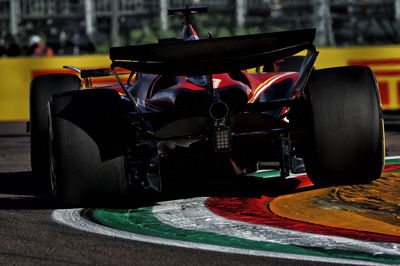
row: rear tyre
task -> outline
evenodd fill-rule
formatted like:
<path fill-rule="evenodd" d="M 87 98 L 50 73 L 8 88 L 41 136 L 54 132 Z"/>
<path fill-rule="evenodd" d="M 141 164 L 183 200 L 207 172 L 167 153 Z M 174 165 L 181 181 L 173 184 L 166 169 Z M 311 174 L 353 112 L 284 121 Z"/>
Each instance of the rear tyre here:
<path fill-rule="evenodd" d="M 53 193 L 58 204 L 65 207 L 107 206 L 113 203 L 123 195 L 127 188 L 126 148 L 127 142 L 127 121 L 124 119 L 120 97 L 116 91 L 95 89 L 70 92 L 53 96 L 49 103 L 49 130 L 51 177 Z"/>
<path fill-rule="evenodd" d="M 43 75 L 35 77 L 31 82 L 30 91 L 30 123 L 31 157 L 31 165 L 34 176 L 43 180 L 49 180 L 50 174 L 48 157 L 49 159 L 48 150 L 48 122 L 47 103 L 51 95 L 62 92 L 73 90 L 79 90 L 81 86 L 81 81 L 77 76 L 69 74 L 50 74 L 48 75 Z"/>
<path fill-rule="evenodd" d="M 381 107 L 379 94 L 375 78 L 371 70 L 366 67 L 351 66 L 318 70 L 313 72 L 308 83 L 308 100 L 309 114 L 307 137 L 307 148 L 305 154 L 305 166 L 310 179 L 314 184 L 323 186 L 339 184 L 356 183 L 365 183 L 380 177 L 384 162 L 384 133 Z"/>

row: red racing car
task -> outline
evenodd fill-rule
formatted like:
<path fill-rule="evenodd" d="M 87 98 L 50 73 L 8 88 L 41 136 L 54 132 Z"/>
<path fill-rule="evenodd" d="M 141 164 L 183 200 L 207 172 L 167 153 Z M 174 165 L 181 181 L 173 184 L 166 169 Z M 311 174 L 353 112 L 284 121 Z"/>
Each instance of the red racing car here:
<path fill-rule="evenodd" d="M 63 206 L 89 206 L 116 199 L 133 189 L 167 191 L 190 171 L 190 177 L 199 179 L 209 176 L 221 178 L 255 172 L 267 162 L 278 164 L 283 178 L 304 168 L 313 183 L 322 186 L 349 183 L 364 183 L 380 177 L 384 160 L 384 133 L 379 94 L 375 77 L 369 68 L 354 66 L 315 70 L 314 65 L 318 53 L 313 44 L 316 30 L 312 29 L 218 38 L 214 38 L 210 33 L 206 39 L 200 39 L 189 21 L 192 14 L 206 12 L 208 7 L 187 7 L 169 10 L 170 15 L 182 15 L 184 22 L 181 38 L 161 39 L 154 44 L 110 48 L 111 67 L 104 69 L 75 69 L 78 75 L 66 74 L 41 75 L 32 80 L 30 98 L 32 167 L 34 174 L 50 180 L 56 201 Z M 114 74 L 117 83 L 104 86 L 91 86 L 92 78 Z M 304 57 L 292 57 L 303 50 L 308 51 Z M 117 69 L 125 69 L 125 80 Z"/>

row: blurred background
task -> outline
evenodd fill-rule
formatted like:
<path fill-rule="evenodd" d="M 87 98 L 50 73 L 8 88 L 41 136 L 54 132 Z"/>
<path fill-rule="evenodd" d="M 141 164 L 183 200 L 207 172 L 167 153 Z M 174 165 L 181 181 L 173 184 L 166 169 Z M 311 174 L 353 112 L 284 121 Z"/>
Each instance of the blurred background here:
<path fill-rule="evenodd" d="M 176 37 L 181 26 L 181 19 L 177 17 L 167 17 L 167 9 L 171 7 L 183 7 L 187 5 L 209 5 L 209 13 L 196 16 L 194 22 L 199 33 L 204 35 L 209 31 L 215 36 L 222 36 L 307 28 L 317 28 L 316 46 L 333 46 L 378 45 L 397 44 L 400 40 L 400 0 L 220 0 L 216 1 L 198 0 L 0 0 L 0 56 L 17 56 L 30 54 L 29 47 L 33 36 L 41 37 L 42 42 L 53 50 L 54 55 L 72 55 L 100 53 L 107 53 L 110 46 L 137 44 L 156 42 L 157 37 Z"/>

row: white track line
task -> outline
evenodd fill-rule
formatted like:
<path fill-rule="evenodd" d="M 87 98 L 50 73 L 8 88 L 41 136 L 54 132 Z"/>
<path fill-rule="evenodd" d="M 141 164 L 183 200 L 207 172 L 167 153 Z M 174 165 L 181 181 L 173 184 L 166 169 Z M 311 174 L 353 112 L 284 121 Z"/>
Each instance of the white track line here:
<path fill-rule="evenodd" d="M 254 250 L 238 248 L 199 243 L 195 243 L 187 241 L 175 240 L 137 234 L 116 229 L 111 228 L 94 223 L 80 216 L 83 209 L 60 209 L 53 211 L 52 216 L 53 220 L 61 224 L 80 230 L 101 235 L 137 241 L 155 244 L 167 245 L 177 247 L 189 248 L 208 251 L 245 255 L 268 257 L 274 258 L 296 260 L 304 261 L 321 262 L 334 263 L 352 265 L 388 265 L 388 264 L 348 259 L 333 258 L 313 256 L 282 253 L 275 252 Z"/>
<path fill-rule="evenodd" d="M 357 240 L 349 238 L 324 235 L 303 232 L 278 228 L 269 226 L 253 224 L 224 218 L 213 213 L 204 204 L 206 198 L 194 198 L 168 202 L 163 202 L 153 207 L 153 213 L 155 217 L 164 223 L 177 228 L 198 231 L 213 233 L 250 240 L 274 243 L 286 245 L 292 245 L 306 247 L 315 247 L 328 250 L 333 249 L 364 252 L 370 254 L 384 254 L 400 256 L 399 244 L 394 243 L 374 242 Z"/>
<path fill-rule="evenodd" d="M 80 216 L 83 209 L 60 209 L 53 211 L 52 216 L 53 220 L 61 224 L 80 230 L 97 234 L 124 239 L 171 246 L 189 248 L 210 251 L 216 251 L 226 253 L 257 256 L 296 260 L 318 262 L 337 263 L 341 264 L 362 265 L 389 265 L 387 264 L 365 261 L 347 259 L 333 258 L 292 254 L 236 248 L 200 243 L 195 243 L 187 241 L 175 240 L 156 237 L 137 234 L 116 229 L 111 228 L 94 223 Z M 175 203 L 167 202 L 161 203 L 161 209 L 155 208 L 154 212 L 157 217 L 162 220 L 168 219 L 169 214 L 164 212 L 169 209 L 177 209 L 182 212 L 182 207 L 178 207 L 182 202 L 176 201 Z M 386 252 L 389 247 L 378 247 L 375 242 L 370 243 L 363 241 L 357 241 L 363 244 L 372 244 L 371 248 L 383 248 Z M 397 255 L 398 246 L 389 243 L 392 247 L 391 251 L 394 251 Z M 400 159 L 400 156 L 390 156 L 385 159 Z M 188 226 L 193 230 L 200 230 L 192 225 Z M 178 222 L 181 224 L 188 223 L 182 221 Z M 283 243 L 281 238 L 277 243 Z M 348 241 L 355 241 L 357 240 L 345 239 Z M 289 231 L 291 230 L 278 229 L 284 231 Z M 204 221 L 209 222 L 207 217 Z M 239 231 L 239 228 L 235 228 L 235 230 Z M 214 217 L 213 220 L 219 220 Z M 242 233 L 241 237 L 245 237 Z M 199 217 L 197 212 L 197 219 Z M 168 207 L 171 203 L 172 205 Z M 274 242 L 269 240 L 267 241 Z"/>

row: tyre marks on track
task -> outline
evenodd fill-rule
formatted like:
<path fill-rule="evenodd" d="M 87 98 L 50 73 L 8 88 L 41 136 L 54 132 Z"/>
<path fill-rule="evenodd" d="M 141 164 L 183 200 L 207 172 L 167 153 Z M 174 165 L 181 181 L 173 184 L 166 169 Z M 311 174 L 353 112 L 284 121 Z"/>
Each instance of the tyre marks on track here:
<path fill-rule="evenodd" d="M 277 227 L 288 230 L 293 230 L 306 233 L 312 233 L 321 236 L 332 236 L 348 238 L 356 240 L 372 241 L 377 242 L 391 242 L 396 244 L 387 246 L 390 248 L 400 246 L 400 236 L 393 235 L 389 234 L 385 235 L 371 231 L 363 231 L 359 229 L 346 229 L 341 227 L 340 224 L 322 225 L 322 222 L 325 217 L 320 215 L 321 209 L 314 208 L 309 210 L 309 205 L 302 205 L 302 200 L 298 205 L 296 201 L 297 197 L 293 197 L 294 199 L 289 202 L 285 201 L 279 201 L 280 197 L 269 201 L 264 201 L 259 199 L 231 198 L 209 198 L 206 203 L 209 210 L 227 219 L 268 226 Z M 316 222 L 298 219 L 294 219 L 289 215 L 286 217 L 275 211 L 275 201 L 278 201 L 279 206 L 289 207 L 288 204 L 295 204 L 295 206 L 290 206 L 290 210 L 299 215 L 303 213 L 307 216 L 310 213 L 319 218 Z M 319 195 L 324 193 L 324 190 L 319 190 Z M 346 217 L 348 222 L 350 217 Z M 349 224 L 353 223 L 350 219 Z M 316 240 L 315 236 L 312 240 Z M 396 229 L 400 229 L 398 226 Z"/>
<path fill-rule="evenodd" d="M 353 230 L 357 232 L 361 231 L 374 233 L 391 236 L 400 236 L 400 198 L 397 196 L 400 195 L 400 159 L 389 159 L 381 178 L 367 184 L 340 186 L 308 191 L 281 196 L 275 199 L 270 205 L 271 210 L 277 215 L 283 217 L 294 220 L 334 227 L 338 227 Z M 382 241 L 391 241 L 390 239 L 385 240 L 385 236 Z"/>
<path fill-rule="evenodd" d="M 333 227 L 337 227 L 350 230 L 354 230 L 355 234 L 361 234 L 361 232 L 368 232 L 385 235 L 377 239 L 379 241 L 392 241 L 389 236 L 395 236 L 400 237 L 400 226 L 399 211 L 400 201 L 398 197 L 399 193 L 394 193 L 398 188 L 394 187 L 394 182 L 400 183 L 400 173 L 391 173 L 389 174 L 384 174 L 382 178 L 370 184 L 357 186 L 346 186 L 327 188 L 288 195 L 279 197 L 272 202 L 270 207 L 274 214 L 288 219 Z"/>
<path fill-rule="evenodd" d="M 379 232 L 354 228 L 340 228 L 334 225 L 326 225 L 289 216 L 275 214 L 276 203 L 285 195 L 277 198 L 266 197 L 258 198 L 196 198 L 163 202 L 153 206 L 132 209 L 118 210 L 97 209 L 84 212 L 84 216 L 96 221 L 95 223 L 81 217 L 80 210 L 58 210 L 53 213 L 53 218 L 59 222 L 83 230 L 118 237 L 147 242 L 183 247 L 241 254 L 312 261 L 365 265 L 390 264 L 400 264 L 400 236 L 389 231 Z M 395 163 L 386 168 L 389 176 L 398 171 L 400 167 Z M 337 187 L 338 193 L 334 194 L 343 198 L 343 187 Z M 309 207 L 302 206 L 297 208 L 297 213 L 301 213 Z M 302 191 L 288 196 L 306 194 L 311 191 Z M 335 202 L 331 202 L 330 208 L 339 208 Z M 323 203 L 318 206 L 319 210 L 327 208 Z M 354 209 L 350 209 L 346 215 L 352 214 Z M 396 224 L 392 224 L 393 228 L 397 229 Z M 289 204 L 283 203 L 279 208 Z M 393 160 L 400 163 L 398 159 Z"/>
<path fill-rule="evenodd" d="M 103 225 L 91 221 L 82 217 L 82 211 L 87 214 L 85 210 L 79 209 L 55 210 L 52 215 L 53 219 L 59 223 L 81 230 L 98 234 L 144 242 L 180 247 L 237 254 L 309 261 L 338 263 L 350 265 L 386 265 L 400 262 L 400 251 L 392 250 L 388 247 L 376 247 L 374 242 L 358 241 L 350 239 L 333 237 L 329 240 L 324 239 L 324 243 L 330 242 L 329 247 L 316 247 L 314 242 L 310 241 L 311 247 L 301 246 L 295 241 L 300 241 L 305 244 L 303 232 L 299 236 L 298 232 L 228 220 L 217 216 L 203 207 L 199 208 L 199 202 L 204 202 L 204 197 L 184 200 L 165 202 L 158 205 L 158 209 L 150 208 L 143 208 L 123 214 L 115 210 L 95 210 L 93 214 Z M 169 220 L 174 213 L 168 205 L 175 206 L 171 208 L 178 210 L 178 216 L 182 215 L 182 208 L 186 208 L 190 213 L 191 206 L 196 209 L 193 220 L 186 215 L 186 221 L 188 228 L 184 228 L 182 217 L 166 222 L 162 216 L 167 215 Z M 208 229 L 199 230 L 193 226 L 202 224 L 201 220 L 205 221 Z M 310 240 L 320 241 L 321 237 L 312 233 Z M 281 239 L 288 235 L 292 237 L 287 241 Z M 363 251 L 355 250 L 358 246 L 363 247 Z M 227 227 L 230 233 L 225 230 L 216 230 Z M 204 216 L 203 210 L 211 216 Z M 333 246 L 339 242 L 339 249 Z M 258 231 L 262 235 L 257 235 Z"/>

